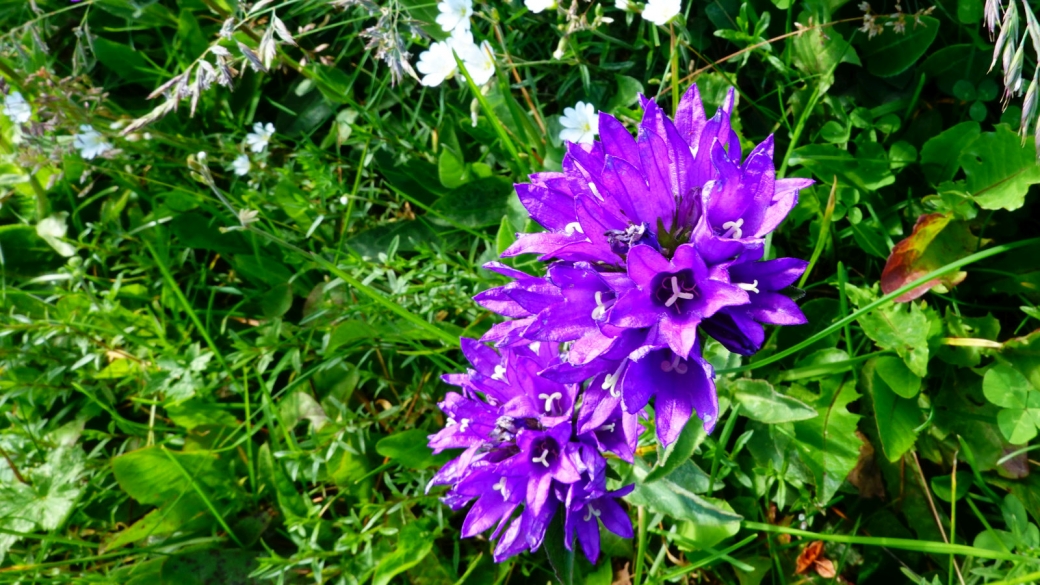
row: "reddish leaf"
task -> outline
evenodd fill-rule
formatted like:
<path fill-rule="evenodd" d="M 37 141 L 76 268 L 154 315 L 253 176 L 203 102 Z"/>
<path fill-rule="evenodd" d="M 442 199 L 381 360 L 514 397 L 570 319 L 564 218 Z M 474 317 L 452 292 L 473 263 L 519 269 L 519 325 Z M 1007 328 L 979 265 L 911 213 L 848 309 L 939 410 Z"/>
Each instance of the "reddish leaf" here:
<path fill-rule="evenodd" d="M 796 574 L 802 574 L 812 567 L 823 551 L 823 541 L 814 541 L 809 544 L 800 554 L 796 561 Z"/>
<path fill-rule="evenodd" d="M 894 246 L 881 276 L 881 289 L 887 294 L 935 270 L 975 252 L 979 246 L 979 238 L 972 235 L 966 222 L 941 213 L 923 215 L 918 218 L 911 235 Z M 898 297 L 896 302 L 908 302 L 921 296 L 930 289 L 940 286 L 947 290 L 962 282 L 967 274 L 962 271 L 956 271 L 932 280 L 913 289 Z"/>

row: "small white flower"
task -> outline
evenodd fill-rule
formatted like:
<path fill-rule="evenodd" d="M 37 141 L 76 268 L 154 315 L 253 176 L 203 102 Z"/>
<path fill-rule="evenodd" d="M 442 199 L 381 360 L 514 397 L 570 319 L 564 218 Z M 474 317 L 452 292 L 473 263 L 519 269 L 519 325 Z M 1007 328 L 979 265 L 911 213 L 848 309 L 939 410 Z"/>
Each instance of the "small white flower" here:
<path fill-rule="evenodd" d="M 469 30 L 470 26 L 470 18 L 473 13 L 472 0 L 442 0 L 436 5 L 440 13 L 436 18 L 436 23 L 440 25 L 445 32 L 452 32 L 460 28 Z"/>
<path fill-rule="evenodd" d="M 430 45 L 429 49 L 420 54 L 416 67 L 423 76 L 421 84 L 425 86 L 436 87 L 455 74 L 457 67 L 451 48 L 447 42 L 436 42 Z"/>
<path fill-rule="evenodd" d="M 28 122 L 31 118 L 32 110 L 30 106 L 19 91 L 14 91 L 5 98 L 3 112 L 13 124 L 23 124 Z"/>
<path fill-rule="evenodd" d="M 456 52 L 463 61 L 466 68 L 475 85 L 482 86 L 490 80 L 495 71 L 495 62 L 491 46 L 486 40 L 479 46 L 471 42 L 468 46 L 455 47 Z"/>
<path fill-rule="evenodd" d="M 240 209 L 238 212 L 238 218 L 242 226 L 245 227 L 251 224 L 256 222 L 258 219 L 258 211 L 250 209 Z"/>
<path fill-rule="evenodd" d="M 560 123 L 564 128 L 559 134 L 560 140 L 578 143 L 592 143 L 598 132 L 598 117 L 594 105 L 579 101 L 574 107 L 565 108 Z"/>
<path fill-rule="evenodd" d="M 104 140 L 103 136 L 89 125 L 81 125 L 79 128 L 80 132 L 74 135 L 73 140 L 73 145 L 84 159 L 91 160 L 112 148 L 111 144 Z"/>
<path fill-rule="evenodd" d="M 665 25 L 681 12 L 681 0 L 649 0 L 646 5 L 642 14 L 643 18 L 659 26 Z"/>
<path fill-rule="evenodd" d="M 554 8 L 556 5 L 556 0 L 524 0 L 525 7 L 533 13 L 540 13 L 548 9 Z"/>
<path fill-rule="evenodd" d="M 252 152 L 257 153 L 262 153 L 267 147 L 275 131 L 275 129 L 272 123 L 262 123 L 258 122 L 254 124 L 252 132 L 247 134 L 245 142 Z"/>
<path fill-rule="evenodd" d="M 624 11 L 629 12 L 633 11 L 633 7 L 630 0 L 614 0 L 614 5 L 616 9 Z"/>
<path fill-rule="evenodd" d="M 243 153 L 234 160 L 231 166 L 234 173 L 238 176 L 245 176 L 251 171 L 251 162 L 248 156 Z"/>

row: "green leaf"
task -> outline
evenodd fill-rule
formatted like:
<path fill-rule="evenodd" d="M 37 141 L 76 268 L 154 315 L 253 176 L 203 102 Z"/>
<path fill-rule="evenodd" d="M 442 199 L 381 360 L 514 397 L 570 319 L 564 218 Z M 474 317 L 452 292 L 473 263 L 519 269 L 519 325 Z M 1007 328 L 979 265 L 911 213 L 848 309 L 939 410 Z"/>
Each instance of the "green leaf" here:
<path fill-rule="evenodd" d="M 1023 145 L 1018 135 L 1007 124 L 998 124 L 993 132 L 982 133 L 965 148 L 958 160 L 966 176 L 966 186 L 981 208 L 990 210 L 997 209 L 1015 210 L 1022 207 L 1029 186 L 1040 182 L 1040 167 L 1036 163 L 1036 150 L 1032 140 Z"/>
<path fill-rule="evenodd" d="M 575 549 L 578 543 L 567 543 L 564 524 L 564 514 L 557 513 L 553 518 L 545 534 L 544 545 L 548 558 L 555 574 L 561 585 L 575 585 Z"/>
<path fill-rule="evenodd" d="M 441 149 L 441 152 L 438 158 L 438 176 L 442 185 L 447 188 L 454 189 L 466 183 L 468 179 L 468 172 L 464 161 L 450 150 L 446 147 Z"/>
<path fill-rule="evenodd" d="M 403 525 L 399 533 L 397 547 L 388 555 L 384 556 L 377 566 L 373 578 L 372 585 L 388 585 L 393 577 L 419 564 L 431 552 L 434 542 L 433 535 L 427 530 L 422 522 L 414 522 Z"/>
<path fill-rule="evenodd" d="M 433 455 L 432 451 L 427 445 L 428 441 L 427 432 L 419 429 L 414 429 L 390 435 L 379 440 L 375 447 L 378 454 L 387 457 L 408 468 L 417 470 L 442 465 L 451 458 L 449 453 L 442 453 L 438 455 Z"/>
<path fill-rule="evenodd" d="M 644 90 L 642 83 L 635 78 L 624 75 L 615 74 L 616 87 L 616 91 L 602 111 L 610 113 L 617 113 L 617 110 L 630 107 L 638 101 L 638 97 Z"/>
<path fill-rule="evenodd" d="M 927 372 L 929 351 L 927 341 L 930 327 L 927 316 L 919 306 L 913 303 L 908 303 L 901 305 L 887 305 L 874 310 L 858 319 L 865 334 L 873 340 L 880 348 L 894 351 L 899 355 L 914 374 L 923 378 Z M 859 307 L 868 303 L 876 297 L 876 293 L 847 284 L 850 299 Z"/>
<path fill-rule="evenodd" d="M 0 226 L 0 271 L 9 276 L 20 277 L 33 277 L 56 269 L 66 262 L 45 240 L 38 235 L 34 226 L 18 224 Z"/>
<path fill-rule="evenodd" d="M 702 421 L 698 418 L 693 418 L 686 424 L 677 440 L 667 447 L 656 465 L 645 477 L 644 482 L 649 483 L 662 479 L 678 469 L 684 463 L 688 461 L 696 449 L 706 438 Z"/>
<path fill-rule="evenodd" d="M 1010 443 L 1018 445 L 1026 444 L 1037 435 L 1037 429 L 1040 425 L 1040 394 L 1020 372 L 1006 364 L 997 364 L 986 372 L 983 383 L 983 391 L 988 401 L 1004 408 L 997 415 L 998 426 L 1005 437 Z"/>
<path fill-rule="evenodd" d="M 288 521 L 299 521 L 308 517 L 310 509 L 314 507 L 310 500 L 300 493 L 294 484 L 286 475 L 280 462 L 276 461 L 271 453 L 269 445 L 265 442 L 257 452 L 258 468 L 259 476 L 275 494 L 279 509 Z"/>
<path fill-rule="evenodd" d="M 859 397 L 849 376 L 844 375 L 826 379 L 820 383 L 822 392 L 810 405 L 818 411 L 819 416 L 794 423 L 795 435 L 795 446 L 806 465 L 813 473 L 817 492 L 816 500 L 819 505 L 827 505 L 858 460 L 861 442 L 856 433 L 859 416 L 848 411 L 847 405 Z"/>
<path fill-rule="evenodd" d="M 870 73 L 879 77 L 891 77 L 906 71 L 924 54 L 935 39 L 939 30 L 939 20 L 929 16 L 922 16 L 919 24 L 910 23 L 902 35 L 886 27 L 884 32 L 861 44 L 862 56 Z"/>
<path fill-rule="evenodd" d="M 769 424 L 777 424 L 808 419 L 818 416 L 817 410 L 794 398 L 778 393 L 771 384 L 763 380 L 738 379 L 732 383 L 734 401 L 742 405 L 740 413 L 750 419 Z"/>
<path fill-rule="evenodd" d="M 894 183 L 895 179 L 883 147 L 875 143 L 859 144 L 855 158 L 848 150 L 841 149 L 835 145 L 811 144 L 796 149 L 790 160 L 790 165 L 802 165 L 807 167 L 822 181 L 830 184 L 834 175 L 838 175 L 843 184 L 850 184 L 863 191 L 873 191 Z"/>
<path fill-rule="evenodd" d="M 876 372 L 892 391 L 900 397 L 908 399 L 913 398 L 919 393 L 922 380 L 908 368 L 904 362 L 897 357 L 886 356 L 877 359 L 875 366 Z"/>
<path fill-rule="evenodd" d="M 174 423 L 189 430 L 199 426 L 233 426 L 237 421 L 227 410 L 212 402 L 208 402 L 198 399 L 193 399 L 177 404 L 165 405 L 166 413 Z"/>
<path fill-rule="evenodd" d="M 506 211 L 506 202 L 513 190 L 510 181 L 497 177 L 489 177 L 468 182 L 458 188 L 451 191 L 438 200 L 431 208 L 455 225 L 472 228 L 478 228 L 499 224 Z"/>
<path fill-rule="evenodd" d="M 890 462 L 897 461 L 914 446 L 917 436 L 916 428 L 921 424 L 921 415 L 916 401 L 901 397 L 894 392 L 881 374 L 881 359 L 869 361 L 864 367 L 860 381 L 864 389 L 870 395 L 874 405 L 875 419 L 883 451 Z M 891 368 L 905 367 L 899 358 L 887 358 L 896 364 Z"/>
<path fill-rule="evenodd" d="M 825 76 L 828 81 L 833 78 L 833 73 L 838 64 L 843 62 L 860 65 L 860 60 L 855 50 L 837 30 L 828 30 L 825 36 L 820 28 L 813 28 L 791 40 L 790 49 L 794 66 L 807 74 L 817 76 Z"/>
<path fill-rule="evenodd" d="M 960 165 L 959 158 L 964 149 L 972 143 L 981 133 L 980 125 L 973 121 L 966 121 L 951 127 L 931 138 L 922 146 L 920 163 L 925 176 L 932 184 L 936 185 L 953 179 Z"/>
<path fill-rule="evenodd" d="M 965 317 L 957 314 L 952 307 L 947 307 L 944 319 L 945 337 L 979 338 L 996 341 L 1000 332 L 1000 322 L 990 314 L 982 317 Z M 936 352 L 937 357 L 951 364 L 966 367 L 977 367 L 981 362 L 984 349 L 977 347 L 963 347 L 943 345 Z"/>
<path fill-rule="evenodd" d="M 270 319 L 280 317 L 290 310 L 293 301 L 292 286 L 286 282 L 275 286 L 265 293 L 260 298 L 260 303 L 262 312 L 265 318 Z"/>
<path fill-rule="evenodd" d="M 966 221 L 954 219 L 951 215 L 933 213 L 920 216 L 915 224 L 911 235 L 898 243 L 892 250 L 888 258 L 881 277 L 881 290 L 887 294 L 912 282 L 933 271 L 976 252 L 982 243 L 979 238 L 972 234 Z M 930 281 L 896 298 L 896 302 L 907 302 L 920 297 L 933 287 L 943 293 L 962 282 L 968 274 L 963 271 L 956 271 Z"/>
<path fill-rule="evenodd" d="M 962 24 L 969 25 L 973 25 L 979 22 L 983 16 L 984 3 L 974 0 L 958 0 L 957 5 L 957 19 Z"/>
<path fill-rule="evenodd" d="M 153 446 L 129 452 L 114 458 L 112 462 L 113 475 L 121 488 L 134 499 L 144 504 L 159 505 L 177 498 L 181 494 L 192 491 L 191 483 L 180 470 L 170 463 L 169 457 L 159 446 Z M 168 452 L 180 463 L 183 468 L 189 470 L 196 482 L 209 486 L 217 486 L 227 488 L 230 481 L 225 474 L 226 467 L 218 464 L 220 458 L 214 453 L 200 451 L 188 452 L 175 452 Z"/>
<path fill-rule="evenodd" d="M 241 550 L 220 550 L 212 549 L 194 551 L 187 554 L 177 555 L 166 558 L 162 565 L 160 585 L 257 585 L 263 581 L 248 576 L 257 568 L 256 552 Z"/>
<path fill-rule="evenodd" d="M 951 491 L 953 474 L 932 477 L 930 481 L 932 490 L 938 498 L 946 502 L 950 502 L 954 499 L 959 500 L 966 496 L 972 487 L 973 477 L 972 472 L 962 471 L 958 471 L 956 475 L 956 493 L 955 498 Z"/>
<path fill-rule="evenodd" d="M 686 520 L 708 526 L 739 525 L 742 517 L 694 493 L 698 486 L 686 482 L 687 475 L 681 468 L 696 469 L 692 462 L 686 462 L 680 469 L 669 476 L 649 484 L 645 482 L 649 469 L 645 462 L 637 458 L 632 470 L 632 476 L 635 480 L 635 489 L 624 499 L 633 505 L 643 506 L 655 513 L 660 513 L 677 520 Z M 708 479 L 705 474 L 704 479 L 705 488 Z"/>
<path fill-rule="evenodd" d="M 139 52 L 127 45 L 109 40 L 102 37 L 95 37 L 91 43 L 96 57 L 106 67 L 128 82 L 137 83 L 148 85 L 158 78 L 156 71 Z"/>
<path fill-rule="evenodd" d="M 497 253 L 500 255 L 511 245 L 516 241 L 516 233 L 513 225 L 508 215 L 502 218 L 495 240 Z"/>

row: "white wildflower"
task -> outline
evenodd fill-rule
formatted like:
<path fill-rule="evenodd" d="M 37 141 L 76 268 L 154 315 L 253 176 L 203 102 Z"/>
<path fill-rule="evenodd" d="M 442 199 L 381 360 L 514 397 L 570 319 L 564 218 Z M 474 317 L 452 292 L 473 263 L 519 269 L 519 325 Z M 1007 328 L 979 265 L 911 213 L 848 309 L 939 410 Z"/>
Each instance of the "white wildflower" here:
<path fill-rule="evenodd" d="M 644 9 L 642 15 L 644 19 L 648 20 L 654 24 L 661 26 L 665 25 L 681 12 L 681 0 L 649 0 Z"/>
<path fill-rule="evenodd" d="M 242 154 L 235 159 L 232 164 L 231 167 L 236 176 L 245 176 L 251 171 L 251 162 L 248 156 L 244 154 Z"/>
<path fill-rule="evenodd" d="M 3 112 L 13 124 L 23 124 L 29 121 L 31 117 L 32 111 L 31 107 L 19 91 L 14 91 L 5 98 Z"/>
<path fill-rule="evenodd" d="M 533 13 L 540 13 L 548 9 L 553 9 L 556 5 L 556 0 L 524 0 L 524 4 L 527 9 Z"/>
<path fill-rule="evenodd" d="M 272 123 L 265 124 L 258 122 L 253 125 L 253 132 L 247 134 L 245 141 L 250 150 L 255 153 L 262 153 L 267 147 L 275 131 L 275 129 Z"/>
<path fill-rule="evenodd" d="M 579 101 L 574 107 L 565 108 L 560 123 L 564 128 L 559 134 L 560 140 L 578 143 L 592 143 L 598 132 L 598 117 L 595 107 L 591 104 Z"/>
<path fill-rule="evenodd" d="M 614 0 L 614 5 L 616 9 L 628 12 L 630 12 L 634 9 L 630 1 L 631 0 Z"/>
<path fill-rule="evenodd" d="M 91 160 L 111 149 L 112 145 L 105 141 L 102 135 L 89 125 L 81 125 L 79 128 L 80 132 L 74 135 L 73 140 L 73 145 L 84 159 Z"/>
<path fill-rule="evenodd" d="M 479 46 L 470 41 L 468 45 L 454 47 L 456 52 L 463 61 L 467 71 L 472 79 L 475 85 L 481 86 L 487 83 L 495 73 L 495 63 L 491 45 L 486 41 L 482 42 Z"/>
<path fill-rule="evenodd" d="M 423 76 L 421 84 L 425 86 L 436 87 L 455 74 L 457 68 L 451 46 L 446 42 L 436 42 L 430 45 L 429 49 L 420 54 L 416 68 Z"/>
<path fill-rule="evenodd" d="M 258 211 L 250 209 L 242 209 L 238 211 L 238 218 L 242 226 L 245 227 L 251 224 L 256 222 L 258 219 Z"/>
<path fill-rule="evenodd" d="M 864 1 L 865 2 L 861 2 L 856 6 L 858 7 L 860 11 L 869 13 L 871 11 L 871 7 L 870 4 Z"/>
<path fill-rule="evenodd" d="M 472 0 L 442 0 L 436 5 L 440 13 L 436 18 L 436 22 L 445 32 L 452 32 L 460 28 L 467 30 L 470 28 L 470 18 L 473 13 Z"/>

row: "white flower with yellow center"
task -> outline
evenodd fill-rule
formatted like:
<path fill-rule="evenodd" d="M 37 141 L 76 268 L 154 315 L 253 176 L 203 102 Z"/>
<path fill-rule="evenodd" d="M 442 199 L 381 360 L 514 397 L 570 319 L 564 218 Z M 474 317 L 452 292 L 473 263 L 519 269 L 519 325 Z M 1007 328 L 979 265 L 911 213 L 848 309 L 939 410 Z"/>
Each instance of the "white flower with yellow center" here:
<path fill-rule="evenodd" d="M 667 24 L 676 16 L 681 12 L 681 0 L 649 0 L 642 12 L 642 17 L 659 26 L 663 26 Z"/>
<path fill-rule="evenodd" d="M 591 104 L 579 101 L 574 107 L 565 108 L 560 123 L 564 128 L 559 135 L 560 140 L 578 143 L 592 143 L 598 132 L 598 116 L 595 107 Z"/>

